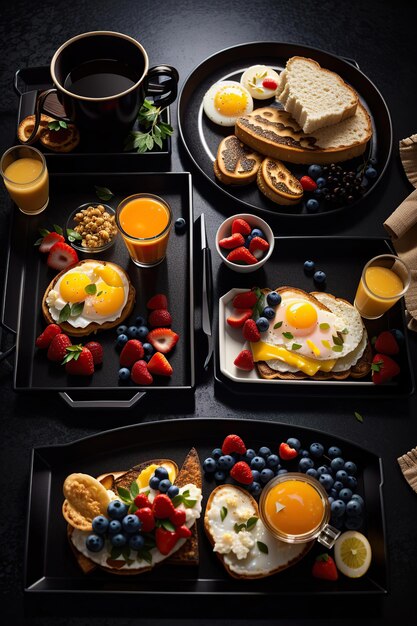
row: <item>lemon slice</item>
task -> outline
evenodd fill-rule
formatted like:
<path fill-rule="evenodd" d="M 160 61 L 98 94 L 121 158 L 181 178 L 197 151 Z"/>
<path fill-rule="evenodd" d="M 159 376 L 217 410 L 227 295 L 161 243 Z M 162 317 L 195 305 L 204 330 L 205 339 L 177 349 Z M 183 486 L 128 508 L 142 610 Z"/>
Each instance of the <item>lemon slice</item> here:
<path fill-rule="evenodd" d="M 363 576 L 367 571 L 371 563 L 372 553 L 371 547 L 368 540 L 362 533 L 355 531 L 347 531 L 340 535 L 335 544 L 334 549 L 335 562 L 338 569 L 345 575 L 351 578 L 357 578 Z"/>

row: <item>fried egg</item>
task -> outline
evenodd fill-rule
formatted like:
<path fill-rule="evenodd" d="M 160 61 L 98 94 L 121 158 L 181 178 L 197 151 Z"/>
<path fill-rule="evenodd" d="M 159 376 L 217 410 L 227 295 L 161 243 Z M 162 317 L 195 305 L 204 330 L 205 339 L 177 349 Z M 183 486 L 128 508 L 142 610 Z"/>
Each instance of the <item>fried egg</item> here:
<path fill-rule="evenodd" d="M 221 81 L 211 86 L 203 98 L 203 108 L 205 113 L 210 120 L 216 124 L 223 126 L 234 126 L 238 118 L 253 111 L 253 100 L 248 90 L 239 83 L 235 81 Z"/>
<path fill-rule="evenodd" d="M 248 68 L 242 75 L 240 82 L 249 92 L 254 99 L 263 100 L 274 97 L 276 94 L 279 83 L 279 76 L 276 71 L 271 68 L 264 65 L 256 65 Z"/>
<path fill-rule="evenodd" d="M 61 312 L 67 304 L 72 311 L 66 322 L 75 328 L 85 328 L 92 322 L 100 324 L 116 320 L 121 314 L 127 302 L 129 291 L 129 283 L 123 271 L 117 265 L 110 263 L 103 264 L 95 261 L 88 261 L 71 269 L 62 275 L 47 295 L 46 301 L 51 317 L 58 323 Z"/>

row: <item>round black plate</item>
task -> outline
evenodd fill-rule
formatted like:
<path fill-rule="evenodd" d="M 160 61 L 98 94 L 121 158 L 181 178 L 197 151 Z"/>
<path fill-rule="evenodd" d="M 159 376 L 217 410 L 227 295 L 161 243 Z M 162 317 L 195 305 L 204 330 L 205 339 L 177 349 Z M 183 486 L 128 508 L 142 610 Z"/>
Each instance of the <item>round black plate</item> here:
<path fill-rule="evenodd" d="M 178 108 L 178 121 L 181 138 L 191 158 L 206 178 L 227 196 L 239 201 L 246 210 L 259 210 L 279 216 L 317 217 L 344 210 L 362 202 L 381 180 L 390 158 L 392 147 L 392 125 L 389 111 L 383 97 L 372 82 L 354 65 L 354 61 L 346 60 L 321 50 L 301 45 L 275 42 L 252 42 L 225 49 L 208 58 L 195 68 L 185 81 L 180 94 Z M 259 64 L 268 65 L 280 71 L 284 68 L 288 59 L 295 55 L 308 57 L 317 61 L 320 65 L 337 73 L 357 91 L 372 120 L 373 135 L 364 155 L 347 163 L 355 168 L 371 157 L 376 158 L 378 175 L 360 199 L 353 204 L 335 207 L 321 205 L 319 213 L 307 213 L 304 202 L 294 207 L 280 206 L 267 199 L 258 189 L 256 183 L 240 187 L 224 185 L 214 177 L 213 161 L 222 138 L 233 133 L 233 127 L 226 128 L 213 124 L 204 114 L 202 110 L 203 97 L 208 88 L 217 81 L 227 79 L 239 81 L 243 70 L 252 65 Z M 306 174 L 308 166 L 298 166 L 290 163 L 289 168 L 297 177 Z M 255 108 L 272 104 L 269 100 L 264 101 L 254 100 Z"/>

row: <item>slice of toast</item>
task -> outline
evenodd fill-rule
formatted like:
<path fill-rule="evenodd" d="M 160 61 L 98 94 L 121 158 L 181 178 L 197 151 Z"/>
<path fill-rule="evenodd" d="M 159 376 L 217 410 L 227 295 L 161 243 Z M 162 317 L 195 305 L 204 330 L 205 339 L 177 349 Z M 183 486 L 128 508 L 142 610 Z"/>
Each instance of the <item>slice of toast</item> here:
<path fill-rule="evenodd" d="M 298 179 L 285 167 L 281 161 L 270 158 L 263 159 L 262 166 L 258 169 L 257 184 L 261 192 L 272 201 L 281 205 L 294 205 L 300 202 L 303 196 L 303 189 Z"/>
<path fill-rule="evenodd" d="M 217 157 L 213 166 L 216 177 L 224 184 L 245 185 L 253 182 L 256 178 L 263 157 L 243 144 L 236 136 L 232 135 L 225 138 L 220 142 L 217 153 Z"/>
<path fill-rule="evenodd" d="M 256 109 L 251 113 L 243 116 L 238 119 L 235 126 L 235 135 L 246 145 L 260 153 L 272 158 L 292 163 L 307 164 L 312 163 L 323 164 L 343 161 L 362 155 L 372 135 L 372 126 L 370 118 L 365 108 L 359 102 L 355 115 L 332 126 L 319 129 L 310 134 L 304 133 L 298 123 L 292 118 L 290 113 L 275 107 L 265 107 Z"/>

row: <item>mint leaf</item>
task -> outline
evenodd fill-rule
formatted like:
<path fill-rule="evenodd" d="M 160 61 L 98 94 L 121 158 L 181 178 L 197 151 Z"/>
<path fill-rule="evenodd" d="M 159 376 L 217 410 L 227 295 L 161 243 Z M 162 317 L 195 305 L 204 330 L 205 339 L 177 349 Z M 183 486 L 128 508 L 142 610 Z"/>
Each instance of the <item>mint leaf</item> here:
<path fill-rule="evenodd" d="M 181 494 L 177 494 L 172 500 L 172 503 L 175 509 L 176 508 L 183 502 L 183 497 Z"/>
<path fill-rule="evenodd" d="M 285 338 L 289 339 L 293 339 L 294 337 L 292 333 L 290 332 L 286 332 L 282 333 Z"/>
<path fill-rule="evenodd" d="M 129 504 L 133 501 L 130 495 L 130 491 L 123 487 L 117 487 L 117 491 L 119 496 L 120 496 L 121 500 L 127 504 Z"/>
<path fill-rule="evenodd" d="M 258 521 L 259 518 L 257 517 L 252 517 L 248 519 L 246 523 L 246 528 L 248 531 L 252 530 Z"/>
<path fill-rule="evenodd" d="M 342 346 L 344 342 L 342 338 L 338 336 L 333 336 L 332 338 L 335 345 Z"/>
<path fill-rule="evenodd" d="M 283 323 L 284 322 L 280 321 L 276 323 L 273 328 L 276 329 L 280 328 L 282 325 Z"/>
<path fill-rule="evenodd" d="M 135 481 L 133 481 L 130 486 L 130 493 L 133 500 L 138 494 L 139 496 L 139 487 L 137 482 Z"/>
<path fill-rule="evenodd" d="M 221 521 L 224 521 L 228 513 L 228 509 L 224 506 L 223 506 L 220 512 L 220 515 Z"/>
<path fill-rule="evenodd" d="M 260 552 L 265 553 L 263 554 L 268 554 L 269 550 L 268 551 L 268 546 L 262 542 L 261 541 L 257 541 L 257 546 Z"/>
<path fill-rule="evenodd" d="M 166 530 L 171 532 L 175 532 L 175 527 L 173 523 L 171 521 L 167 519 L 163 519 L 162 521 L 161 519 L 161 526 Z"/>
<path fill-rule="evenodd" d="M 39 232 L 42 237 L 42 238 L 51 233 L 50 232 L 50 231 L 46 229 L 42 228 L 41 229 L 40 227 Z"/>
<path fill-rule="evenodd" d="M 188 488 L 187 490 L 185 490 L 182 494 L 183 496 L 187 498 L 188 497 L 190 496 L 190 492 Z"/>
<path fill-rule="evenodd" d="M 90 283 L 92 284 L 88 284 L 85 288 L 85 292 L 89 295 L 95 295 L 97 291 L 97 287 L 95 283 Z"/>
<path fill-rule="evenodd" d="M 138 552 L 138 558 L 145 561 L 151 565 L 152 563 L 152 557 L 151 553 L 147 550 L 140 550 L 142 551 Z"/>
<path fill-rule="evenodd" d="M 112 547 L 110 555 L 112 560 L 117 560 L 122 554 L 123 549 L 115 547 Z"/>
<path fill-rule="evenodd" d="M 71 307 L 71 315 L 72 317 L 76 317 L 80 315 L 82 312 L 84 308 L 84 302 L 76 302 L 78 303 L 74 303 Z"/>
<path fill-rule="evenodd" d="M 95 184 L 95 189 L 97 197 L 101 200 L 105 202 L 110 200 L 114 195 L 111 190 L 107 189 L 109 188 L 97 186 Z"/>
<path fill-rule="evenodd" d="M 237 533 L 238 533 L 242 530 L 246 528 L 246 524 L 244 523 L 240 523 L 242 524 L 235 523 L 234 527 L 234 531 Z"/>
<path fill-rule="evenodd" d="M 67 321 L 69 318 L 71 314 L 71 308 L 69 304 L 67 303 L 61 310 L 59 314 L 58 323 L 62 323 Z"/>
<path fill-rule="evenodd" d="M 69 241 L 72 242 L 76 240 L 82 240 L 82 238 L 81 234 L 74 230 L 70 228 L 67 228 L 67 236 Z"/>
<path fill-rule="evenodd" d="M 291 347 L 292 350 L 297 350 L 301 348 L 302 346 L 301 344 L 293 343 Z"/>
<path fill-rule="evenodd" d="M 61 235 L 63 235 L 63 231 L 62 227 L 58 226 L 60 225 L 54 224 L 54 228 L 55 232 Z"/>

